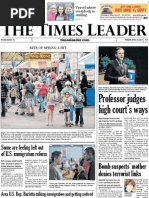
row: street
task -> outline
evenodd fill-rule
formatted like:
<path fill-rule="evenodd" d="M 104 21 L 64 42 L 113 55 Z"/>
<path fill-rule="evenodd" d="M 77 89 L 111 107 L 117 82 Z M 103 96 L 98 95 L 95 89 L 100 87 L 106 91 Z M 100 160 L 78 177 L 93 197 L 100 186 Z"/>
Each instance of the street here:
<path fill-rule="evenodd" d="M 47 124 L 47 112 L 43 113 L 44 112 L 38 112 L 38 106 L 35 106 L 35 116 L 29 117 L 31 116 L 21 115 L 16 115 L 15 113 L 17 109 L 18 105 L 12 105 L 8 110 L 8 112 L 6 112 L 6 117 L 1 117 L 1 128 L 4 129 L 93 129 L 95 126 L 94 121 L 95 123 L 95 107 L 93 106 L 88 106 L 85 108 L 83 110 L 84 123 L 83 127 L 72 125 L 72 127 L 66 127 L 64 124 L 64 115 L 61 113 L 59 113 L 59 107 L 58 103 L 56 103 L 53 119 L 53 126 L 49 125 L 48 127 Z M 73 115 L 74 117 L 75 120 L 75 111 Z M 74 122 L 73 122 L 74 124 L 76 123 Z M 20 110 L 19 113 L 21 112 Z"/>

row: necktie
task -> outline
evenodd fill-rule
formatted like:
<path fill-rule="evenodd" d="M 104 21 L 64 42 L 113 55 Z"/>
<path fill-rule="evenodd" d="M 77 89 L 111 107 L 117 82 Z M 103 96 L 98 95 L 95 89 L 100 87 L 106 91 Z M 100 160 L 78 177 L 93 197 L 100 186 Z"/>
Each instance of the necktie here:
<path fill-rule="evenodd" d="M 121 71 L 122 75 L 124 75 L 124 67 L 122 63 L 120 63 Z"/>

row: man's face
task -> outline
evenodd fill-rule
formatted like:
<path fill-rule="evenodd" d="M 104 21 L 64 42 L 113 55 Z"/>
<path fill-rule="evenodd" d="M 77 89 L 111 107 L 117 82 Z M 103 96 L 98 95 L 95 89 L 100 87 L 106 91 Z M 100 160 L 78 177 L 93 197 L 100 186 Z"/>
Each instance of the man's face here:
<path fill-rule="evenodd" d="M 60 79 L 63 80 L 63 76 L 60 76 Z"/>
<path fill-rule="evenodd" d="M 92 159 L 92 155 L 89 153 L 85 152 L 85 159 L 88 161 Z"/>
<path fill-rule="evenodd" d="M 123 61 L 124 57 L 124 50 L 123 49 L 119 49 L 117 52 L 116 57 L 121 61 Z"/>
<path fill-rule="evenodd" d="M 57 165 L 60 165 L 62 161 L 62 155 L 61 154 L 57 157 L 59 158 L 54 158 Z"/>

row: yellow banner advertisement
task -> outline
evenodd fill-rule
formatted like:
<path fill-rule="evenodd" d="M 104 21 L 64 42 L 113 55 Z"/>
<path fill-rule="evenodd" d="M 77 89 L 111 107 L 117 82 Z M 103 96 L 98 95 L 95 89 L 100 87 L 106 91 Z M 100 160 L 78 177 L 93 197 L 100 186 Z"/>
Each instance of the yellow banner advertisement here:
<path fill-rule="evenodd" d="M 101 4 L 100 10 L 101 14 L 108 14 L 112 13 L 110 14 L 126 13 L 133 13 L 137 14 L 140 13 L 138 14 L 143 13 L 148 13 L 148 5 L 146 4 Z"/>

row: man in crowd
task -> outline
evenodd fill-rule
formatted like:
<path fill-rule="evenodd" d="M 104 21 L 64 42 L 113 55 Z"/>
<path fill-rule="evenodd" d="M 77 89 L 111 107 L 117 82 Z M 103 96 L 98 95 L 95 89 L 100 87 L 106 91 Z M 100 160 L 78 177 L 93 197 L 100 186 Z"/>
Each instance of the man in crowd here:
<path fill-rule="evenodd" d="M 27 80 L 27 82 L 24 86 L 24 90 L 25 100 L 27 108 L 27 113 L 28 111 L 27 115 L 30 116 L 34 116 L 34 98 L 35 86 L 31 81 L 30 77 L 28 77 Z M 31 108 L 31 112 L 30 110 Z M 24 97 L 23 98 L 24 100 Z"/>
<path fill-rule="evenodd" d="M 7 94 L 8 93 L 8 89 L 6 85 L 5 78 L 4 76 L 1 76 L 1 101 L 2 109 L 1 116 L 4 117 L 5 117 L 5 113 L 6 109 L 4 108 L 7 106 L 5 106 Z"/>
<path fill-rule="evenodd" d="M 59 151 L 54 151 L 52 154 L 51 159 L 52 157 L 52 163 L 50 164 L 49 171 L 49 179 L 52 180 L 62 180 L 63 178 L 61 172 L 60 168 L 59 170 L 59 165 L 61 164 L 62 160 L 62 153 Z"/>
<path fill-rule="evenodd" d="M 89 167 L 88 176 L 88 180 L 95 180 L 95 152 L 93 148 L 91 147 L 87 147 L 85 150 L 85 158 L 88 162 L 89 160 Z"/>
<path fill-rule="evenodd" d="M 32 83 L 33 79 L 33 74 L 29 72 L 28 68 L 26 71 L 27 75 L 28 78 L 29 76 L 31 80 L 30 80 Z"/>
<path fill-rule="evenodd" d="M 124 54 L 124 49 L 121 47 L 117 47 L 115 51 L 115 53 L 116 59 L 111 61 L 108 65 L 106 71 L 104 78 L 105 81 L 109 81 L 111 85 L 112 84 L 127 84 L 129 80 L 128 75 L 128 69 L 126 64 L 124 62 L 123 64 Z"/>
<path fill-rule="evenodd" d="M 84 71 L 81 72 L 82 79 L 80 84 L 81 92 L 84 96 L 84 100 L 85 99 L 83 103 L 84 107 L 88 106 L 87 105 L 87 98 L 86 94 L 88 85 L 87 77 Z"/>
<path fill-rule="evenodd" d="M 59 104 L 59 112 L 62 113 L 63 111 L 63 105 L 62 101 L 63 101 L 61 94 L 61 92 L 65 86 L 65 84 L 66 80 L 64 79 L 63 78 L 63 74 L 61 73 L 59 77 L 60 77 L 60 79 L 56 81 L 56 85 L 55 88 L 58 96 Z"/>

